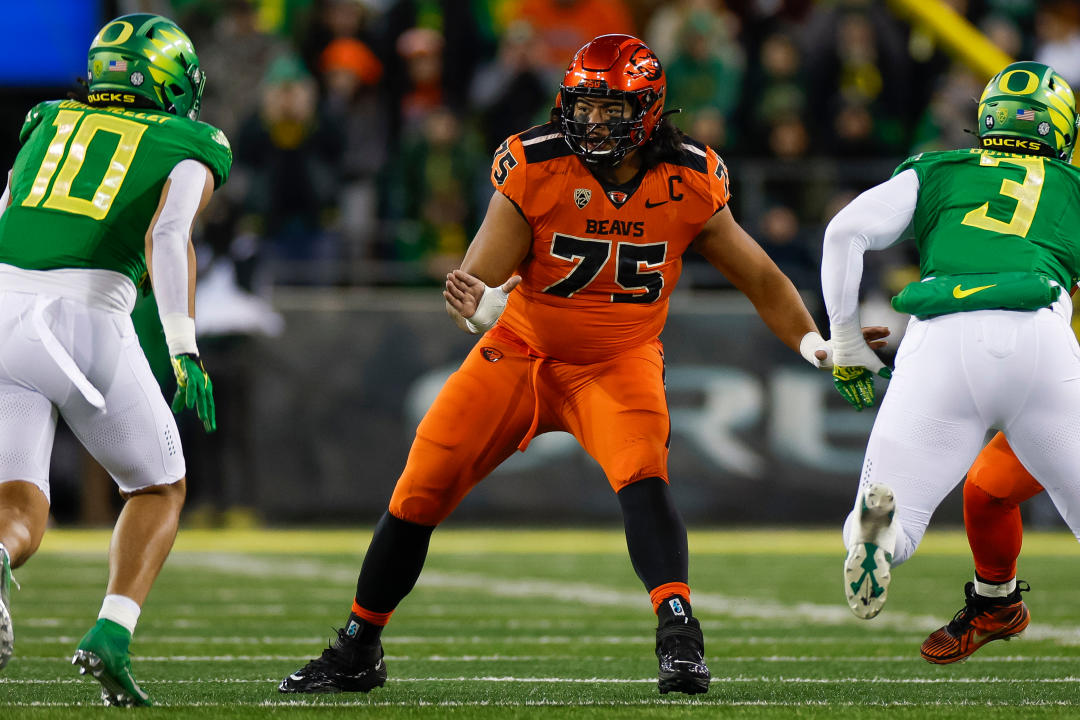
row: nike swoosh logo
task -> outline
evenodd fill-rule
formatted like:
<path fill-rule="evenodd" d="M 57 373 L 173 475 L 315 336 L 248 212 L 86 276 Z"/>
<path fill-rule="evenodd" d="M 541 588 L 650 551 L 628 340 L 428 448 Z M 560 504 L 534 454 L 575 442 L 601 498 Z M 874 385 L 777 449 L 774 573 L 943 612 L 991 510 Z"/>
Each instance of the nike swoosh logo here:
<path fill-rule="evenodd" d="M 655 203 L 654 203 L 646 199 L 645 204 L 646 209 L 657 207 L 665 204 L 668 202 L 667 200 Z"/>
<path fill-rule="evenodd" d="M 962 289 L 961 284 L 957 284 L 954 288 L 952 293 L 955 298 L 962 299 L 979 292 L 996 286 L 996 284 L 975 287 L 966 290 Z"/>
<path fill-rule="evenodd" d="M 289 676 L 290 679 L 295 681 L 299 681 L 304 679 L 303 675 L 299 675 L 294 673 Z"/>

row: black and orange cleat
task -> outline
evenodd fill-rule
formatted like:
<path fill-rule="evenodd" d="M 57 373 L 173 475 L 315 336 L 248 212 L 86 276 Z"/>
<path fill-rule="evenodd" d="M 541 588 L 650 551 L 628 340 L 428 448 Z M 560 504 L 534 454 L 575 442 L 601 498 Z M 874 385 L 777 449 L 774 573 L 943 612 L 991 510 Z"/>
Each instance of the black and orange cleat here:
<path fill-rule="evenodd" d="M 280 693 L 319 693 L 366 692 L 384 685 L 387 678 L 387 670 L 384 662 L 381 643 L 366 645 L 349 636 L 344 629 L 338 629 L 336 641 L 318 657 L 282 680 L 278 687 Z"/>
<path fill-rule="evenodd" d="M 1030 613 L 1021 598 L 1021 593 L 1029 591 L 1031 587 L 1025 582 L 1019 580 L 1015 590 L 1006 597 L 995 598 L 979 596 L 974 589 L 974 583 L 968 582 L 965 586 L 966 606 L 956 613 L 951 622 L 931 634 L 921 646 L 921 656 L 930 663 L 946 664 L 964 660 L 988 642 L 1001 639 L 1008 640 L 1020 634 L 1029 625 Z"/>
<path fill-rule="evenodd" d="M 661 622 L 656 634 L 656 654 L 659 662 L 658 679 L 658 688 L 661 695 L 673 691 L 689 694 L 707 693 L 710 681 L 710 673 L 704 661 L 704 642 L 699 622 L 694 617 L 683 616 L 671 618 L 668 622 Z"/>

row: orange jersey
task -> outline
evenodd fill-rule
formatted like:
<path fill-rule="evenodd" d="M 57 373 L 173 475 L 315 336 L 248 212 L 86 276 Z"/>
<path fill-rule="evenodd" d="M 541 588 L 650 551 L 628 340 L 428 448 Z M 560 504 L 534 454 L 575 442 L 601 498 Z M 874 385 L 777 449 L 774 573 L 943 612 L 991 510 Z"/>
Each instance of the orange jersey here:
<path fill-rule="evenodd" d="M 635 184 L 605 187 L 572 151 L 555 125 L 546 124 L 509 138 L 495 153 L 491 176 L 494 187 L 512 201 L 532 228 L 532 247 L 518 271 L 523 281 L 511 295 L 498 324 L 518 336 L 538 355 L 574 363 L 598 362 L 659 337 L 666 319 L 670 295 L 681 275 L 682 257 L 703 226 L 730 198 L 726 165 L 714 151 L 686 137 L 678 160 L 662 162 L 645 172 Z"/>

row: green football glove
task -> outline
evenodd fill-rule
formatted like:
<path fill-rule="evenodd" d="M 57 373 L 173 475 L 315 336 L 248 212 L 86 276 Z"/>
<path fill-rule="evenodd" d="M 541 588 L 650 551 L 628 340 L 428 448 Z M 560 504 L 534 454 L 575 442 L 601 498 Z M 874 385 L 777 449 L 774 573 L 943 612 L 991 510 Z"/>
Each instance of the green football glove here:
<path fill-rule="evenodd" d="M 875 395 L 873 383 L 874 373 L 865 367 L 859 366 L 833 366 L 833 373 L 834 385 L 847 402 L 858 411 L 873 406 L 875 402 Z M 881 368 L 877 374 L 886 379 L 891 378 L 891 369 L 886 366 Z"/>
<path fill-rule="evenodd" d="M 213 397 L 213 385 L 198 354 L 185 353 L 170 358 L 177 384 L 177 389 L 172 402 L 172 411 L 177 414 L 185 408 L 194 409 L 198 417 L 203 423 L 206 432 L 213 432 L 216 428 L 215 407 Z"/>

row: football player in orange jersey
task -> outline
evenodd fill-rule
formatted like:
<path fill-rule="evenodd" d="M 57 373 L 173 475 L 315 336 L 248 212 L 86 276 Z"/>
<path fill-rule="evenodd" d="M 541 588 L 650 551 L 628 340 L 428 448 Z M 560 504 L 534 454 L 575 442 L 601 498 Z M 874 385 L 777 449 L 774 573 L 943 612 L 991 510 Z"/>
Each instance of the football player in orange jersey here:
<path fill-rule="evenodd" d="M 368 691 L 387 678 L 380 638 L 383 626 L 420 575 L 432 531 L 479 481 L 538 434 L 559 429 L 573 434 L 604 471 L 621 505 L 631 563 L 648 591 L 658 622 L 659 692 L 704 693 L 710 684 L 702 634 L 689 602 L 687 534 L 668 489 L 667 455 L 670 424 L 664 385 L 664 354 L 659 338 L 686 250 L 696 249 L 750 299 L 765 322 L 780 339 L 816 366 L 828 365 L 831 346 L 822 340 L 795 287 L 730 214 L 727 168 L 714 151 L 683 135 L 664 119 L 665 77 L 658 59 L 641 40 L 625 35 L 604 35 L 586 44 L 575 56 L 565 76 L 550 122 L 509 138 L 495 153 L 491 179 L 496 191 L 460 269 L 448 275 L 444 295 L 449 313 L 466 331 L 484 335 L 446 384 L 418 427 L 408 461 L 365 555 L 350 616 L 331 648 L 280 683 L 281 692 Z M 887 335 L 885 328 L 874 328 L 866 337 Z"/>
<path fill-rule="evenodd" d="M 1019 504 L 1042 492 L 1043 488 L 1015 456 L 1003 433 L 998 432 L 981 452 L 968 472 L 963 492 L 965 527 L 975 566 L 975 579 L 965 585 L 965 605 L 949 623 L 932 633 L 922 644 L 921 656 L 934 664 L 945 664 L 963 660 L 990 641 L 1010 638 L 1022 632 L 1029 625 L 1030 615 L 1020 593 L 1030 589 L 1025 582 L 1016 580 L 1017 559 L 1021 550 L 1022 524 Z"/>

